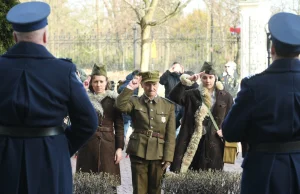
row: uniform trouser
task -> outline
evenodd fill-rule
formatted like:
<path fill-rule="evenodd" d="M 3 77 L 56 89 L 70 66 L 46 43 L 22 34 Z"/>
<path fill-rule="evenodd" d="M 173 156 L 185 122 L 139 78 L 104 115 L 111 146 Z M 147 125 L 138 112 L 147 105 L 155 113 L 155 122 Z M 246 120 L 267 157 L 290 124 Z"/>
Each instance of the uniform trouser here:
<path fill-rule="evenodd" d="M 146 160 L 142 158 L 135 156 L 130 155 L 131 165 L 132 176 L 133 194 L 160 194 L 161 192 L 161 182 L 164 172 L 162 169 L 162 161 L 160 160 Z"/>

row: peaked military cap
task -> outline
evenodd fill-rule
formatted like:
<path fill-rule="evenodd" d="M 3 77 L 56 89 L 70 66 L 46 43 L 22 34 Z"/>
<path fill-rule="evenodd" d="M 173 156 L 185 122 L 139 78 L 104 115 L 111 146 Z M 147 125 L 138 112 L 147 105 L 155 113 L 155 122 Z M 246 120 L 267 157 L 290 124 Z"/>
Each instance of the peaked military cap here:
<path fill-rule="evenodd" d="M 94 75 L 103 76 L 107 77 L 106 66 L 104 65 L 100 65 L 94 64 L 91 75 L 93 76 Z"/>
<path fill-rule="evenodd" d="M 83 83 L 87 78 L 87 76 L 83 69 L 79 68 L 77 68 L 77 70 L 80 74 L 80 78 Z"/>
<path fill-rule="evenodd" d="M 142 76 L 142 82 L 158 82 L 159 80 L 159 71 L 156 70 L 154 71 L 140 72 L 139 75 Z"/>
<path fill-rule="evenodd" d="M 45 27 L 48 23 L 47 18 L 50 13 L 50 7 L 47 3 L 41 2 L 24 2 L 26 3 L 21 3 L 16 5 L 8 11 L 6 18 L 12 25 L 13 29 L 18 32 L 29 32 L 33 31 L 38 30 Z"/>
<path fill-rule="evenodd" d="M 276 49 L 282 50 L 280 51 L 286 53 L 300 52 L 300 17 L 297 15 L 291 13 L 281 12 L 276 14 L 271 17 L 268 23 L 269 31 L 271 35 L 271 39 Z"/>
<path fill-rule="evenodd" d="M 211 63 L 209 62 L 204 62 L 204 63 L 200 71 L 200 72 L 204 72 L 203 71 L 207 74 L 214 75 L 216 74 L 216 72 Z"/>

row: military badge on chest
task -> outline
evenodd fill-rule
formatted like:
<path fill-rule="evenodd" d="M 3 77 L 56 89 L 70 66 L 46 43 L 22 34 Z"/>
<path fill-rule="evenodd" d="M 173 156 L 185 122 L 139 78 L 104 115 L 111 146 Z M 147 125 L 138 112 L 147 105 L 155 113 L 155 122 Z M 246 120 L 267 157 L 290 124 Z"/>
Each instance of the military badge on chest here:
<path fill-rule="evenodd" d="M 161 119 L 162 123 L 165 123 L 166 121 L 166 117 L 162 116 Z"/>

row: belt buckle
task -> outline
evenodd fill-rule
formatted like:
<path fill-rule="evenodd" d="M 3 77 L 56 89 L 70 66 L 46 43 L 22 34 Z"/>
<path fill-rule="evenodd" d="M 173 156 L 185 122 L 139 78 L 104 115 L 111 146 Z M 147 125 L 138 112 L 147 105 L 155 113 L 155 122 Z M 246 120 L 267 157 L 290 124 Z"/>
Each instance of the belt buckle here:
<path fill-rule="evenodd" d="M 149 130 L 146 132 L 146 136 L 150 138 L 152 138 L 153 130 Z"/>

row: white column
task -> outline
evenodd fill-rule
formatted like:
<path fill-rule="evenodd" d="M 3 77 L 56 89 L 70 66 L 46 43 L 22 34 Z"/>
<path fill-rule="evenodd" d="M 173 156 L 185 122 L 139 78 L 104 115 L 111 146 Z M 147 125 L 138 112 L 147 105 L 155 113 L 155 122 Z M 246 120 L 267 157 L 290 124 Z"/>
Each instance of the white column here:
<path fill-rule="evenodd" d="M 271 11 L 269 1 L 265 0 L 239 0 L 241 19 L 241 76 L 242 78 L 253 74 L 261 72 L 267 68 L 267 52 L 266 43 L 267 39 L 265 29 L 267 26 L 268 21 L 271 15 Z"/>

